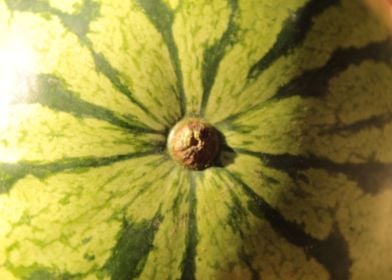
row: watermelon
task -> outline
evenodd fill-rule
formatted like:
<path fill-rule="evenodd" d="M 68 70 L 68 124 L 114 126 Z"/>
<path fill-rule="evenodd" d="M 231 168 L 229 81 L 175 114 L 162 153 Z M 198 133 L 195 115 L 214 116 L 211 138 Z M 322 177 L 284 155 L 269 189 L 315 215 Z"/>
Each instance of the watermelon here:
<path fill-rule="evenodd" d="M 0 0 L 0 279 L 265 279 L 392 279 L 392 48 L 389 33 L 359 0 Z M 177 139 L 186 139 L 184 146 L 176 145 Z"/>

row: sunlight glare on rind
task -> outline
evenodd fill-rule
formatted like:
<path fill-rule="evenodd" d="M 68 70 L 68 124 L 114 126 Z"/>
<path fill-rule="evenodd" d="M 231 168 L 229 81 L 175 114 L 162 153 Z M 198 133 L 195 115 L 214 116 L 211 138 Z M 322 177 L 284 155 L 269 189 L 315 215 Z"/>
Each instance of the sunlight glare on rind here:
<path fill-rule="evenodd" d="M 9 116 L 13 106 L 17 103 L 23 103 L 34 90 L 36 85 L 36 68 L 37 56 L 30 45 L 23 36 L 22 32 L 12 32 L 12 34 L 0 34 L 0 128 L 7 126 L 9 122 Z"/>

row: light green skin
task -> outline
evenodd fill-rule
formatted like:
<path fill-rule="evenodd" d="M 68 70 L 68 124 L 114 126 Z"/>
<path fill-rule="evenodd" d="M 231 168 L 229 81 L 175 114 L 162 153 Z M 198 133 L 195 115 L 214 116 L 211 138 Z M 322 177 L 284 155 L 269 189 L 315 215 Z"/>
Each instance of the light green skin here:
<path fill-rule="evenodd" d="M 387 48 L 387 33 L 357 0 L 346 0 L 330 5 L 314 15 L 308 29 L 292 46 L 279 49 L 275 45 L 281 33 L 296 22 L 299 10 L 307 3 L 301 0 L 182 0 L 95 0 L 10 0 L 0 2 L 0 196 L 0 279 L 230 279 L 390 279 L 392 272 L 392 69 L 390 53 L 380 58 L 380 52 L 365 52 L 370 43 Z M 186 170 L 171 159 L 164 148 L 167 131 L 183 116 L 202 117 L 220 129 L 230 149 L 224 149 L 216 166 L 200 172 Z M 281 86 L 314 70 L 326 84 L 306 88 L 307 83 L 293 87 L 280 98 L 274 97 Z M 321 72 L 342 51 L 346 51 L 347 65 L 331 75 Z M 278 51 L 263 67 L 252 67 L 274 49 Z M 364 53 L 357 61 L 349 62 L 356 52 Z"/>

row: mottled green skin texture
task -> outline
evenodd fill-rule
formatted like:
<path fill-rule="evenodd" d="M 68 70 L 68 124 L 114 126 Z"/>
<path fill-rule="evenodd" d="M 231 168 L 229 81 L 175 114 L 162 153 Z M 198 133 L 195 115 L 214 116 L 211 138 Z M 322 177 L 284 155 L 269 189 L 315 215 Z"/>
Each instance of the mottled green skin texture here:
<path fill-rule="evenodd" d="M 0 279 L 115 279 L 368 279 L 389 280 L 392 274 L 392 50 L 388 33 L 360 2 L 355 0 L 72 0 L 0 0 Z M 181 118 L 203 118 L 218 129 L 223 143 L 220 154 L 212 166 L 202 171 L 190 171 L 173 161 L 166 148 L 168 132 Z"/>

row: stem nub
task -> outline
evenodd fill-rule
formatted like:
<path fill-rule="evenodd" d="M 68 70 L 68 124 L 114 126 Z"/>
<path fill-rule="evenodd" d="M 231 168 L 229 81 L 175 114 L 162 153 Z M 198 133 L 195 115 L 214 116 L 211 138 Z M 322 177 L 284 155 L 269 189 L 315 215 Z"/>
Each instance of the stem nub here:
<path fill-rule="evenodd" d="M 168 148 L 170 153 L 174 160 L 175 160 L 182 165 L 190 169 L 197 170 L 202 170 L 212 165 L 219 152 L 220 146 L 220 139 L 218 131 L 212 126 L 206 122 L 200 119 L 193 118 L 191 119 L 186 119 L 179 122 L 174 126 L 169 135 L 168 140 Z"/>

